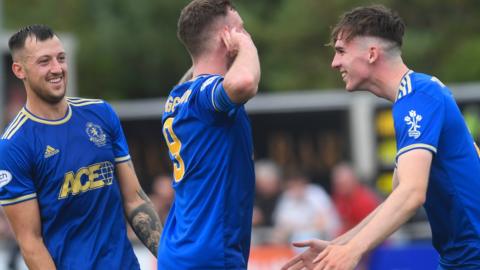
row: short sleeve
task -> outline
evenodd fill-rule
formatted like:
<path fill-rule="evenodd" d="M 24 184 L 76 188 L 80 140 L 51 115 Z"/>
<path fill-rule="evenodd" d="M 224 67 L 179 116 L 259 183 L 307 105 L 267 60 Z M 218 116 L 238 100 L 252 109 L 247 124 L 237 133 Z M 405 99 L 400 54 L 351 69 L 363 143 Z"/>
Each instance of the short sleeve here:
<path fill-rule="evenodd" d="M 226 114 L 230 116 L 234 115 L 238 108 L 242 106 L 242 104 L 235 104 L 230 101 L 223 87 L 223 77 L 219 76 L 211 76 L 211 77 L 202 82 L 202 84 L 196 87 L 200 87 L 199 92 L 199 102 L 203 109 L 213 112 L 217 112 L 221 113 Z"/>
<path fill-rule="evenodd" d="M 0 160 L 0 205 L 4 206 L 18 203 L 32 199 L 37 198 L 35 185 L 31 173 L 31 161 L 27 158 L 26 149 L 21 149 L 11 141 L 3 140 L 0 143 L 0 153 L 2 153 Z"/>
<path fill-rule="evenodd" d="M 131 159 L 129 152 L 128 146 L 121 124 L 120 119 L 111 106 L 111 105 L 105 102 L 107 108 L 107 112 L 110 120 L 108 124 L 109 124 L 112 132 L 112 145 L 114 153 L 116 163 L 120 163 L 128 161 Z"/>
<path fill-rule="evenodd" d="M 444 108 L 442 100 L 433 97 L 421 92 L 416 92 L 404 97 L 395 104 L 393 110 L 393 115 L 396 135 L 397 149 L 396 160 L 402 154 L 414 149 L 425 149 L 430 151 L 436 155 L 438 143 L 444 120 Z"/>

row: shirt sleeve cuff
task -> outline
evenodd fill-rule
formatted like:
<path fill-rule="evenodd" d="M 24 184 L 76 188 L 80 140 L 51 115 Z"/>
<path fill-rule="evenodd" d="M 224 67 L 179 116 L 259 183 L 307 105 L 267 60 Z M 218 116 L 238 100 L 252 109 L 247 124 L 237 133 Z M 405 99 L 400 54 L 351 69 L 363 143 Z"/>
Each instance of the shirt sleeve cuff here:
<path fill-rule="evenodd" d="M 424 149 L 430 151 L 434 154 L 438 153 L 437 152 L 437 148 L 431 145 L 418 143 L 420 144 L 412 144 L 402 148 L 399 150 L 396 156 L 396 160 L 398 160 L 399 156 L 400 156 L 405 153 L 415 149 Z"/>
<path fill-rule="evenodd" d="M 36 193 L 31 193 L 33 194 L 29 194 L 14 198 L 10 199 L 4 199 L 0 200 L 0 205 L 3 206 L 10 205 L 33 199 L 37 197 Z"/>
<path fill-rule="evenodd" d="M 120 157 L 116 157 L 115 160 L 116 163 L 121 163 L 131 160 L 131 156 L 129 155 L 125 155 L 127 156 Z"/>

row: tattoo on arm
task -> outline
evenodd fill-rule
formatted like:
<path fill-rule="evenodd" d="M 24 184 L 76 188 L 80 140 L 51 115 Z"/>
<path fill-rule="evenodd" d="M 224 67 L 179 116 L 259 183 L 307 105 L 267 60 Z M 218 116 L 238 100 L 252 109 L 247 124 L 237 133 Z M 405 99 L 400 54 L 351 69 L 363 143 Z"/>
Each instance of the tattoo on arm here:
<path fill-rule="evenodd" d="M 154 209 L 152 204 L 147 196 L 141 189 L 136 192 L 145 202 L 136 208 L 129 214 L 128 218 L 129 222 L 137 236 L 142 242 L 152 253 L 156 258 L 160 238 L 163 228 L 160 220 L 158 215 Z"/>

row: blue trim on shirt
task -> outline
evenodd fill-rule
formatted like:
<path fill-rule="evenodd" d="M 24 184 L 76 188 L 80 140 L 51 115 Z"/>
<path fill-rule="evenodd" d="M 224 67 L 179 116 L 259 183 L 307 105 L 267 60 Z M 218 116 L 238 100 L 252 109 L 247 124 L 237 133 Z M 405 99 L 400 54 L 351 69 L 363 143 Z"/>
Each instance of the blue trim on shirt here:
<path fill-rule="evenodd" d="M 228 112 L 237 107 L 238 105 L 232 102 L 230 98 L 228 96 L 223 86 L 223 83 L 219 83 L 215 88 L 213 91 L 213 98 L 215 106 L 216 109 L 220 111 L 227 112 Z"/>

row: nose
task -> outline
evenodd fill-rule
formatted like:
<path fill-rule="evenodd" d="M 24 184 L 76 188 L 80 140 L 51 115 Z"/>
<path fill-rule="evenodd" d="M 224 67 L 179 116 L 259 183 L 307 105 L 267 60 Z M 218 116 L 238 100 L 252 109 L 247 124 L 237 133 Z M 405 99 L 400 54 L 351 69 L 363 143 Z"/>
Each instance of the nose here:
<path fill-rule="evenodd" d="M 51 63 L 51 73 L 61 73 L 63 72 L 63 68 L 61 63 L 56 59 L 53 59 Z"/>
<path fill-rule="evenodd" d="M 332 61 L 331 66 L 334 69 L 339 69 L 340 65 L 340 63 L 339 59 L 338 54 L 335 54 Z"/>

